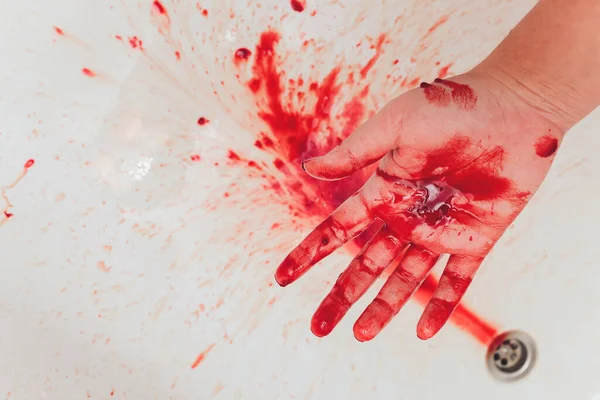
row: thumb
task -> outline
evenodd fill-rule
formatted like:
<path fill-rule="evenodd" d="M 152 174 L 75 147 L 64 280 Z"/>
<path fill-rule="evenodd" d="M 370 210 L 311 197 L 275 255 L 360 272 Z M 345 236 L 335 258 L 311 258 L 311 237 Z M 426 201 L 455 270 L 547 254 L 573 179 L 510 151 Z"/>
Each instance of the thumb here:
<path fill-rule="evenodd" d="M 325 180 L 334 180 L 341 179 L 379 160 L 387 153 L 396 147 L 402 124 L 402 109 L 396 101 L 392 101 L 374 116 L 356 129 L 348 138 L 326 155 L 303 161 L 303 167 L 306 172 L 313 177 Z"/>

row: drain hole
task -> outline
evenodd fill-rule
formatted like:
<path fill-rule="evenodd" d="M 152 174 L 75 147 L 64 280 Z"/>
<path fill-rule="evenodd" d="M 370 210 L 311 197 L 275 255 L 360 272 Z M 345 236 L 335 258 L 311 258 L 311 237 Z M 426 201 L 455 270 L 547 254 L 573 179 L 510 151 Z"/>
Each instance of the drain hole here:
<path fill-rule="evenodd" d="M 518 379 L 526 375 L 533 366 L 535 357 L 535 346 L 531 337 L 524 332 L 516 331 L 510 331 L 498 335 L 493 341 L 488 350 L 487 359 L 488 368 L 495 378 L 506 381 Z"/>

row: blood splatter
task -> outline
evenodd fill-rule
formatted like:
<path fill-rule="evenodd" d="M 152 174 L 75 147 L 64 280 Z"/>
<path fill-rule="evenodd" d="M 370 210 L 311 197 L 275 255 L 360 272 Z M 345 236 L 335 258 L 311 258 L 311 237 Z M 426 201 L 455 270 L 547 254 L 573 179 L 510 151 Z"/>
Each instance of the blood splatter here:
<path fill-rule="evenodd" d="M 448 21 L 449 16 L 445 15 L 441 17 L 440 18 L 435 24 L 431 26 L 423 37 L 422 40 L 424 40 L 425 39 L 435 31 L 442 25 L 446 22 Z"/>
<path fill-rule="evenodd" d="M 203 9 L 202 11 L 202 15 L 205 17 L 209 16 L 208 15 L 208 11 L 207 9 Z"/>
<path fill-rule="evenodd" d="M 246 62 L 251 55 L 251 51 L 246 48 L 239 48 L 235 53 L 234 58 L 234 62 L 237 66 L 238 65 L 245 60 Z"/>
<path fill-rule="evenodd" d="M 453 101 L 461 108 L 467 111 L 471 111 L 475 109 L 475 106 L 477 101 L 477 97 L 472 89 L 468 85 L 446 80 L 440 78 L 436 78 L 434 82 L 444 85 L 451 89 Z"/>
<path fill-rule="evenodd" d="M 2 211 L 3 218 L 0 221 L 0 227 L 10 218 L 11 218 L 15 215 L 8 210 L 13 207 L 7 196 L 7 191 L 16 187 L 27 174 L 29 170 L 35 163 L 35 159 L 29 159 L 24 165 L 22 170 L 18 177 L 10 184 L 1 188 L 0 189 L 0 197 L 4 202 L 4 208 Z"/>
<path fill-rule="evenodd" d="M 229 150 L 228 153 L 228 158 L 233 161 L 240 161 L 241 159 L 241 158 L 238 154 L 231 150 Z"/>
<path fill-rule="evenodd" d="M 269 129 L 259 134 L 254 143 L 255 148 L 275 154 L 286 168 L 297 170 L 295 174 L 286 174 L 285 180 L 272 182 L 271 189 L 279 192 L 283 183 L 287 187 L 286 192 L 293 194 L 290 212 L 297 217 L 303 216 L 310 217 L 320 216 L 325 219 L 337 207 L 360 188 L 374 171 L 375 166 L 358 171 L 342 181 L 326 182 L 310 178 L 300 170 L 302 160 L 325 153 L 346 138 L 370 113 L 363 104 L 363 99 L 368 92 L 368 85 L 357 90 L 358 94 L 339 106 L 339 97 L 341 68 L 335 65 L 318 81 L 309 81 L 303 86 L 303 79 L 299 77 L 292 79 L 279 69 L 278 47 L 282 37 L 276 32 L 271 30 L 262 33 L 254 51 L 253 76 L 247 83 L 248 90 L 255 96 L 259 116 Z M 358 251 L 381 225 L 376 223 L 362 235 L 354 240 L 353 252 Z M 465 313 L 463 324 L 473 329 L 475 335 L 479 335 L 477 318 L 472 314 Z M 241 162 L 241 157 L 231 150 L 227 157 L 233 162 Z M 330 246 L 330 238 L 320 238 L 320 246 Z M 468 189 L 467 183 L 461 182 L 462 175 L 457 174 L 456 181 Z M 333 116 L 331 110 L 334 104 L 342 111 Z M 482 196 L 489 195 L 490 188 L 480 193 L 474 188 L 475 193 Z M 386 38 L 380 37 L 375 48 L 383 44 Z M 416 77 L 409 84 L 414 86 L 420 81 Z M 368 63 L 363 69 L 367 73 L 372 66 Z M 352 80 L 348 85 L 357 85 L 361 82 Z M 299 95 L 301 85 L 303 96 Z"/>
<path fill-rule="evenodd" d="M 448 74 L 448 72 L 453 63 L 451 63 L 441 68 L 438 73 L 438 78 L 445 78 Z"/>
<path fill-rule="evenodd" d="M 83 68 L 82 71 L 83 74 L 89 77 L 95 77 L 98 75 L 95 72 L 88 68 Z"/>
<path fill-rule="evenodd" d="M 375 48 L 376 52 L 375 54 L 361 70 L 360 73 L 361 77 L 364 79 L 368 73 L 375 64 L 379 57 L 381 56 L 382 52 L 382 46 L 386 40 L 386 36 L 383 34 L 381 35 L 380 35 L 377 41 L 376 45 L 372 46 L 372 48 Z"/>
<path fill-rule="evenodd" d="M 201 159 L 200 155 L 196 154 L 195 154 L 191 156 L 190 159 L 195 162 L 200 161 Z"/>
<path fill-rule="evenodd" d="M 424 89 L 424 93 L 428 102 L 436 106 L 441 107 L 447 107 L 450 103 L 451 99 L 451 95 L 444 88 L 437 86 L 424 82 L 420 83 L 420 87 Z"/>
<path fill-rule="evenodd" d="M 215 344 L 211 344 L 209 347 L 199 354 L 194 362 L 191 366 L 192 370 L 193 369 L 197 368 L 200 364 L 206 357 L 211 350 L 217 345 Z"/>
<path fill-rule="evenodd" d="M 160 1 L 157 0 L 153 2 L 153 6 L 156 11 L 161 14 L 167 14 L 166 8 L 164 7 Z"/>
<path fill-rule="evenodd" d="M 558 139 L 550 135 L 546 135 L 538 139 L 534 145 L 535 151 L 538 156 L 544 158 L 550 157 L 555 153 L 558 148 Z"/>
<path fill-rule="evenodd" d="M 136 36 L 133 36 L 128 39 L 129 45 L 134 49 L 140 48 L 138 49 L 143 50 L 143 44 L 141 40 Z"/>
<path fill-rule="evenodd" d="M 203 126 L 210 122 L 209 120 L 204 117 L 200 117 L 197 122 L 198 125 Z"/>
<path fill-rule="evenodd" d="M 175 56 L 178 61 L 181 60 L 181 55 L 179 51 L 175 51 Z"/>
<path fill-rule="evenodd" d="M 151 13 L 154 19 L 158 26 L 160 32 L 164 34 L 170 30 L 171 21 L 167 11 L 163 4 L 157 0 L 153 2 Z"/>
<path fill-rule="evenodd" d="M 303 12 L 306 5 L 306 2 L 303 0 L 302 1 L 298 0 L 291 0 L 291 6 L 293 10 L 297 12 Z"/>
<path fill-rule="evenodd" d="M 56 26 L 53 27 L 56 33 L 62 36 L 64 36 L 64 31 L 60 28 Z"/>

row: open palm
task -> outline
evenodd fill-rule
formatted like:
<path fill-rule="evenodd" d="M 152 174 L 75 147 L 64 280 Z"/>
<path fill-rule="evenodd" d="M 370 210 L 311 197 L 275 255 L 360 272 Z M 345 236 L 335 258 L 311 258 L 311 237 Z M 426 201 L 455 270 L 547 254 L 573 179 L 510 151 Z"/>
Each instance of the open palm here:
<path fill-rule="evenodd" d="M 498 82 L 480 75 L 466 74 L 449 80 L 436 79 L 395 99 L 327 155 L 306 161 L 303 168 L 314 178 L 329 180 L 342 179 L 357 170 L 378 162 L 376 171 L 360 190 L 349 198 L 318 226 L 289 254 L 276 271 L 276 281 L 283 286 L 292 283 L 319 261 L 378 221 L 383 224 L 338 279 L 313 316 L 312 331 L 317 336 L 327 335 L 384 270 L 401 255 L 401 261 L 375 298 L 354 325 L 355 338 L 362 341 L 374 338 L 402 307 L 425 279 L 441 254 L 451 254 L 438 285 L 418 324 L 417 335 L 427 340 L 440 330 L 462 298 L 484 258 L 527 203 L 546 175 L 563 133 L 514 93 Z"/>

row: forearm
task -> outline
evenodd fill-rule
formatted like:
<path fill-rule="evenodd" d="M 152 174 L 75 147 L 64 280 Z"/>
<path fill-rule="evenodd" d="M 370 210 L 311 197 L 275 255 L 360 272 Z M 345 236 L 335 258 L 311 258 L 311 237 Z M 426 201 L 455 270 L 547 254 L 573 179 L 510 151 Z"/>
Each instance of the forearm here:
<path fill-rule="evenodd" d="M 553 122 L 566 131 L 593 110 L 600 104 L 600 0 L 540 0 L 532 10 L 510 33 L 505 39 L 474 71 L 494 76 L 513 89 L 534 107 L 538 108 Z"/>

